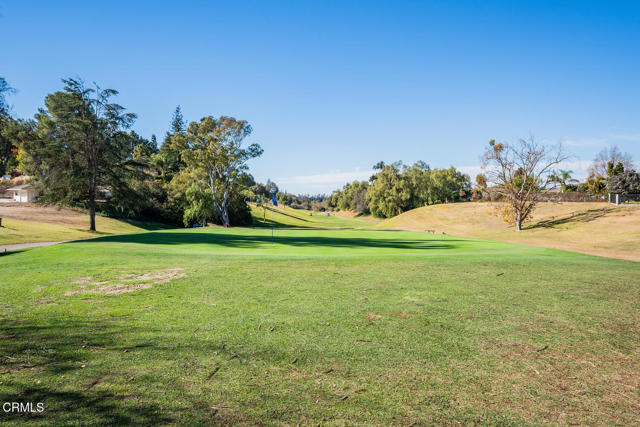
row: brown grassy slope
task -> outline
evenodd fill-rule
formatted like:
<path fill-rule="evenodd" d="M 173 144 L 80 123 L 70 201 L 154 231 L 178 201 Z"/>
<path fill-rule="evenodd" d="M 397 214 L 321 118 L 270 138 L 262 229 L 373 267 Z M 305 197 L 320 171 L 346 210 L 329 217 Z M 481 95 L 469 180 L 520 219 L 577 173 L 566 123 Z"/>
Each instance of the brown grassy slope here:
<path fill-rule="evenodd" d="M 378 223 L 384 220 L 373 216 L 369 214 L 367 215 L 361 215 L 354 211 L 333 211 L 330 215 L 352 219 L 374 223 Z"/>
<path fill-rule="evenodd" d="M 119 220 L 100 216 L 96 216 L 96 224 L 97 232 L 88 232 L 89 222 L 89 217 L 87 213 L 80 210 L 42 206 L 34 204 L 12 203 L 0 204 L 0 216 L 3 220 L 0 229 L 0 244 L 4 245 L 24 243 L 85 239 L 108 234 L 119 234 L 141 232 L 146 230 L 169 227 L 161 224 Z"/>
<path fill-rule="evenodd" d="M 616 206 L 606 203 L 583 203 L 573 202 L 553 203 L 549 202 L 539 204 L 531 220 L 521 232 L 516 232 L 493 213 L 495 205 L 488 203 L 460 203 L 430 206 L 411 210 L 381 223 L 374 228 L 422 231 L 433 230 L 459 236 L 513 242 L 562 249 L 596 255 L 629 260 L 640 261 L 640 206 Z"/>

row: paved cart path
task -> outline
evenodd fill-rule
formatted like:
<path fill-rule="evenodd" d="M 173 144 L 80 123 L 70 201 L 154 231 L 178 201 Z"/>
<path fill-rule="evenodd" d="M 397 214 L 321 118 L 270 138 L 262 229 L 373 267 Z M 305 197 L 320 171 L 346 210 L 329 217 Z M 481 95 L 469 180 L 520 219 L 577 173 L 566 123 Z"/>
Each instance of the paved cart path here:
<path fill-rule="evenodd" d="M 52 241 L 50 242 L 40 242 L 26 243 L 18 244 L 4 245 L 0 245 L 0 253 L 12 251 L 16 250 L 27 249 L 37 247 L 54 245 L 55 244 L 69 242 L 67 241 Z"/>

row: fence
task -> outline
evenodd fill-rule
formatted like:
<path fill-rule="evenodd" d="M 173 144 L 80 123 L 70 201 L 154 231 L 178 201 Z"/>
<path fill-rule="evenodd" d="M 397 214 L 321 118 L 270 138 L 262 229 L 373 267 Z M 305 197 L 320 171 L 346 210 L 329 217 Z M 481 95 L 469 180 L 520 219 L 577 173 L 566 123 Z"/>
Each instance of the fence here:
<path fill-rule="evenodd" d="M 606 201 L 606 197 L 603 195 L 593 194 L 581 192 L 544 192 L 536 195 L 536 201 L 545 202 L 602 202 Z M 490 191 L 484 191 L 480 194 L 475 196 L 473 200 L 478 200 L 496 202 L 502 201 L 503 197 L 495 191 L 488 190 Z"/>
<path fill-rule="evenodd" d="M 546 202 L 601 202 L 605 200 L 605 197 L 602 195 L 596 195 L 588 193 L 580 192 L 546 192 L 538 195 L 536 200 Z"/>
<path fill-rule="evenodd" d="M 613 193 L 609 193 L 608 198 L 609 203 L 616 204 L 616 205 L 632 203 L 640 203 L 640 194 L 629 194 Z"/>

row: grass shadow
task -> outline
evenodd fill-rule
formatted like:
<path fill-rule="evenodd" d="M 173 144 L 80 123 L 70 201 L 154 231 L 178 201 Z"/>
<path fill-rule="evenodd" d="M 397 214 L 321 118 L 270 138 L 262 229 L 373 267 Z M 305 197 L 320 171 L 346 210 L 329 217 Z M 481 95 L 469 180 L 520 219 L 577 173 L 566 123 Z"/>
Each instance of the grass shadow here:
<path fill-rule="evenodd" d="M 238 248 L 250 248 L 265 244 L 269 244 L 273 241 L 271 235 L 245 235 L 235 234 L 231 232 L 215 233 L 200 232 L 180 233 L 165 232 L 161 233 L 144 233 L 107 236 L 90 240 L 93 242 L 110 242 L 167 245 L 202 244 Z M 363 237 L 303 236 L 305 235 L 281 236 L 275 235 L 275 243 L 298 247 L 328 247 L 357 249 L 358 248 L 387 248 L 413 250 L 457 249 L 461 243 L 468 241 L 463 239 L 429 240 L 407 239 L 378 239 Z"/>
<path fill-rule="evenodd" d="M 123 218 L 111 217 L 117 220 L 139 228 L 149 231 L 161 230 L 174 229 L 179 228 L 178 226 L 170 224 L 166 224 L 157 222 L 150 222 L 132 219 L 127 218 Z"/>
<path fill-rule="evenodd" d="M 600 209 L 590 209 L 580 212 L 574 213 L 568 216 L 557 218 L 553 217 L 550 219 L 540 221 L 534 224 L 529 225 L 526 229 L 545 228 L 553 228 L 559 225 L 562 225 L 570 223 L 587 223 L 598 219 L 616 210 L 613 208 L 602 208 Z"/>
<path fill-rule="evenodd" d="M 253 221 L 253 225 L 259 227 L 270 227 L 274 226 L 277 228 L 314 228 L 313 225 L 293 225 L 284 223 L 279 221 L 272 218 L 268 218 L 264 221 L 259 218 L 254 217 Z M 307 219 L 298 217 L 279 210 L 276 210 L 270 207 L 264 207 L 271 212 L 297 220 L 304 222 L 312 222 Z"/>
<path fill-rule="evenodd" d="M 0 257 L 7 256 L 11 255 L 16 254 L 27 251 L 27 250 L 31 248 L 27 248 L 23 249 L 7 250 L 0 252 Z"/>
<path fill-rule="evenodd" d="M 0 402 L 32 402 L 35 408 L 36 402 L 43 402 L 45 412 L 2 412 L 0 421 L 26 422 L 27 420 L 44 421 L 49 425 L 62 425 L 89 418 L 97 425 L 157 425 L 174 421 L 163 415 L 162 407 L 137 401 L 134 405 L 122 405 L 124 396 L 105 390 L 92 390 L 91 376 L 87 378 L 88 386 L 75 385 L 69 390 L 45 378 L 59 378 L 63 375 L 79 370 L 97 356 L 91 351 L 97 349 L 107 350 L 121 347 L 116 340 L 119 328 L 115 323 L 77 320 L 64 320 L 49 318 L 46 323 L 39 321 L 3 321 L 0 327 L 0 376 L 3 380 L 0 392 Z M 34 371 L 50 385 L 41 384 L 32 379 Z"/>

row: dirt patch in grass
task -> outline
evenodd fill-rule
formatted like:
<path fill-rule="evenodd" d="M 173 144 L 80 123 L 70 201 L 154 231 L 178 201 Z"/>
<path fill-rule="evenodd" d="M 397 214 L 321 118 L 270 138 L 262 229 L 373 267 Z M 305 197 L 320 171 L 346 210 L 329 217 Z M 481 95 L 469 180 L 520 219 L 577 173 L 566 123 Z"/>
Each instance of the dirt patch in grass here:
<path fill-rule="evenodd" d="M 375 320 L 382 318 L 383 317 L 374 313 L 368 313 L 365 317 L 368 321 L 372 322 Z"/>
<path fill-rule="evenodd" d="M 79 289 L 67 292 L 64 296 L 80 294 L 93 294 L 116 295 L 131 292 L 142 289 L 147 289 L 152 287 L 157 284 L 164 284 L 186 276 L 182 267 L 157 270 L 141 273 L 126 273 L 119 276 L 113 280 L 97 280 L 94 276 L 80 277 L 74 283 L 82 285 Z"/>
<path fill-rule="evenodd" d="M 406 312 L 403 311 L 399 312 L 395 312 L 391 313 L 391 316 L 396 317 L 404 318 L 408 318 L 409 316 L 410 315 Z"/>

